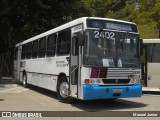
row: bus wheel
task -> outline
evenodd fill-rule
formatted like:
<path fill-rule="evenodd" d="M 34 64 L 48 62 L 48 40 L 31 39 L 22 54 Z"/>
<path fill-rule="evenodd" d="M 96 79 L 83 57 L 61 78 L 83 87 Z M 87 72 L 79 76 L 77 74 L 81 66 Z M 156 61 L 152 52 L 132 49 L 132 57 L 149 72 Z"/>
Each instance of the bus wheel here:
<path fill-rule="evenodd" d="M 58 83 L 57 86 L 57 93 L 58 99 L 62 102 L 67 103 L 71 103 L 73 100 L 74 99 L 69 96 L 70 93 L 69 90 L 69 84 L 66 78 L 65 77 L 61 77 L 63 78 L 60 78 Z"/>
<path fill-rule="evenodd" d="M 23 87 L 25 87 L 26 89 L 27 85 L 27 75 L 25 73 L 23 76 L 23 82 L 22 80 Z"/>

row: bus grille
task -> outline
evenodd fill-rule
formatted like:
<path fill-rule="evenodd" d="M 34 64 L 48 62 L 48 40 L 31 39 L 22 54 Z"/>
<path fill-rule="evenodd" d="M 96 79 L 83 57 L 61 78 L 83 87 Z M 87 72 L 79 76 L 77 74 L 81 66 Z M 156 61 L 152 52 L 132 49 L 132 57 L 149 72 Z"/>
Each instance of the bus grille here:
<path fill-rule="evenodd" d="M 129 76 L 137 74 L 138 75 L 140 75 L 140 69 L 124 68 L 104 68 L 94 67 L 93 69 L 92 67 L 91 74 L 91 78 L 99 78 L 114 79 L 126 79 L 126 81 L 129 77 Z"/>
<path fill-rule="evenodd" d="M 130 81 L 130 79 L 102 79 L 103 83 L 106 84 L 116 84 L 114 83 L 119 84 L 128 84 Z"/>
<path fill-rule="evenodd" d="M 92 68 L 91 74 L 91 78 L 106 78 L 107 74 L 107 68 L 100 68 L 96 67 L 98 68 Z"/>

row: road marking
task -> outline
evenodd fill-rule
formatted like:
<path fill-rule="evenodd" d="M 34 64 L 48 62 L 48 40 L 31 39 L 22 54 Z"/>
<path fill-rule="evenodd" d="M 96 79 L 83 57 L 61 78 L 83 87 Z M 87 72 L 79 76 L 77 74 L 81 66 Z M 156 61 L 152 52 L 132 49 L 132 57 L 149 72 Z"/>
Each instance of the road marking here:
<path fill-rule="evenodd" d="M 28 90 L 28 89 L 20 87 L 14 87 L 16 88 L 11 88 L 0 91 L 0 93 L 20 93 Z"/>

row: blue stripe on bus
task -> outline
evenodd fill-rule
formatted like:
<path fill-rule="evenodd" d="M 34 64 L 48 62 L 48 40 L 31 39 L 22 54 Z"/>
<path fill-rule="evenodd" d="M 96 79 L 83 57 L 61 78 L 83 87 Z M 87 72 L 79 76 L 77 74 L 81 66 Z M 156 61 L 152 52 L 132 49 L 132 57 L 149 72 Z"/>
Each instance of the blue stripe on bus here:
<path fill-rule="evenodd" d="M 136 84 L 129 86 L 107 86 L 91 85 L 85 85 L 87 84 L 83 85 L 83 100 L 88 100 L 101 99 L 105 99 L 120 98 L 136 97 L 141 97 L 142 93 L 142 85 L 140 84 Z M 122 92 L 113 92 L 113 89 L 122 89 Z"/>

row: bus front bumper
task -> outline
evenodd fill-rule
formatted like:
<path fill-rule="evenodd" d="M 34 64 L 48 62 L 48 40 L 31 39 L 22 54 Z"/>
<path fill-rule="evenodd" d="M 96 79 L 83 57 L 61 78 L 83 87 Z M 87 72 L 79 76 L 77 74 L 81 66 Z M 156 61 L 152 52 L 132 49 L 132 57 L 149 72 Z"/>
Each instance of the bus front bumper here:
<path fill-rule="evenodd" d="M 87 100 L 102 99 L 106 99 L 121 98 L 136 97 L 141 97 L 142 93 L 142 86 L 141 84 L 137 84 L 126 86 L 107 86 L 91 85 L 85 85 L 87 84 L 83 85 L 83 100 Z"/>

